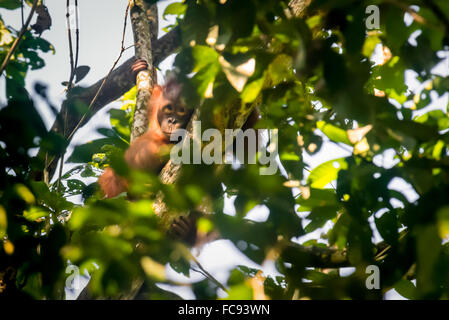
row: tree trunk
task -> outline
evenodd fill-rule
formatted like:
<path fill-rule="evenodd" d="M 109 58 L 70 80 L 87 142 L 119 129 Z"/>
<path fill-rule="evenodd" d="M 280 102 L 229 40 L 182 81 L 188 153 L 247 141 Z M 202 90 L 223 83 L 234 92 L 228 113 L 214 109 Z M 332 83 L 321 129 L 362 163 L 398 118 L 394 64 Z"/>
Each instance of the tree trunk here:
<path fill-rule="evenodd" d="M 147 61 L 148 69 L 140 72 L 137 76 L 136 85 L 137 83 L 137 96 L 136 103 L 131 130 L 131 141 L 140 136 L 147 130 L 148 124 L 147 106 L 150 99 L 157 75 L 153 66 L 152 40 L 157 39 L 158 29 L 158 12 L 156 4 L 149 6 L 144 0 L 135 1 L 135 3 L 131 8 L 130 15 L 133 29 L 135 48 L 135 58 Z"/>

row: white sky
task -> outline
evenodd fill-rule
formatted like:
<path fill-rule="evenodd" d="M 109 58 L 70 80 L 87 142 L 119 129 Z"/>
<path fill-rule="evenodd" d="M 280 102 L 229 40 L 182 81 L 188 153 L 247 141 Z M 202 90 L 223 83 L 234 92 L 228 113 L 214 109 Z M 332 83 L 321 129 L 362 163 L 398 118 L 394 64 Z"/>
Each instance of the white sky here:
<path fill-rule="evenodd" d="M 79 65 L 87 65 L 91 67 L 90 73 L 79 85 L 88 86 L 105 76 L 117 58 L 120 50 L 124 16 L 127 1 L 109 0 L 79 0 L 80 20 L 80 52 Z M 60 83 L 68 80 L 70 69 L 68 44 L 65 15 L 65 1 L 57 0 L 46 0 L 52 19 L 52 27 L 50 31 L 45 31 L 43 37 L 55 46 L 56 54 L 49 53 L 40 55 L 47 64 L 43 69 L 30 72 L 27 77 L 27 89 L 33 94 L 32 86 L 36 80 L 49 85 L 49 97 L 54 106 L 60 106 L 65 97 L 64 87 Z M 237 250 L 229 241 L 221 240 L 204 246 L 198 258 L 202 265 L 220 281 L 225 284 L 229 273 L 235 266 L 241 264 L 256 268 L 260 268 Z M 112 107 L 119 107 L 120 103 L 114 102 L 96 114 L 89 123 L 77 132 L 72 141 L 72 145 L 82 144 L 100 137 L 94 129 L 103 126 L 109 126 L 109 118 L 107 111 Z M 348 151 L 332 143 L 325 143 L 322 149 L 316 156 L 312 157 L 305 155 L 305 161 L 313 168 L 325 161 L 350 155 Z M 20 29 L 20 10 L 10 11 L 0 9 L 0 13 L 7 24 Z M 47 106 L 41 100 L 37 100 L 39 109 L 49 129 L 53 123 L 54 118 Z M 404 182 L 396 181 L 390 188 L 402 190 L 411 200 L 416 198 L 412 188 Z M 167 272 L 171 279 L 182 282 L 202 279 L 200 275 L 193 272 L 190 280 L 168 268 Z M 267 209 L 259 206 L 248 215 L 254 220 L 265 220 L 268 214 Z M 168 0 L 159 2 L 160 28 L 159 36 L 163 34 L 162 28 L 172 23 L 164 21 L 161 17 L 165 7 L 174 0 Z M 392 153 L 385 152 L 385 156 L 379 156 L 376 161 L 381 165 L 387 166 L 392 164 Z M 431 107 L 446 110 L 448 102 L 448 94 L 444 98 L 434 101 Z M 407 75 L 407 81 L 414 90 L 420 90 L 413 74 L 410 71 Z M 190 289 L 179 288 L 175 291 L 185 298 L 194 298 L 193 294 Z M 133 43 L 131 26 L 128 19 L 128 27 L 126 37 L 125 48 Z M 448 75 L 449 61 L 440 65 L 437 71 L 444 75 Z M 276 274 L 275 269 L 272 263 L 268 263 L 262 267 L 267 274 Z M 119 65 L 135 54 L 132 47 L 124 53 Z M 163 72 L 173 64 L 173 56 L 160 65 Z M 227 201 L 226 206 L 226 212 L 232 214 L 234 210 L 232 201 Z M 0 80 L 0 93 L 4 94 L 4 81 L 3 76 Z M 391 299 L 401 298 L 393 293 L 386 296 Z M 321 231 L 317 231 L 311 236 L 316 239 Z M 0 95 L 0 101 L 5 101 L 4 97 Z M 71 166 L 65 166 L 66 172 Z"/>

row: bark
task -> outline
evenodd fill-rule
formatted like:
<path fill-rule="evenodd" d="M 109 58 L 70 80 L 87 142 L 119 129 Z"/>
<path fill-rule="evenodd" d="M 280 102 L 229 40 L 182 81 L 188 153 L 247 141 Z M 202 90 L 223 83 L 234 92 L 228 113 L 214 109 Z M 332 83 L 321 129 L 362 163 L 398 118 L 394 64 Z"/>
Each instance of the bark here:
<path fill-rule="evenodd" d="M 302 17 L 306 14 L 306 10 L 309 5 L 311 4 L 312 0 L 293 0 L 289 3 L 289 7 L 292 15 L 298 17 Z"/>
<path fill-rule="evenodd" d="M 131 130 L 131 141 L 140 136 L 147 130 L 148 124 L 147 107 L 156 79 L 156 73 L 153 67 L 152 39 L 157 39 L 158 17 L 157 5 L 153 5 L 149 6 L 145 1 L 136 1 L 136 3 L 131 9 L 130 15 L 133 29 L 135 48 L 136 53 L 135 56 L 138 59 L 145 60 L 148 65 L 148 69 L 140 72 L 137 76 L 137 96 L 136 103 Z"/>

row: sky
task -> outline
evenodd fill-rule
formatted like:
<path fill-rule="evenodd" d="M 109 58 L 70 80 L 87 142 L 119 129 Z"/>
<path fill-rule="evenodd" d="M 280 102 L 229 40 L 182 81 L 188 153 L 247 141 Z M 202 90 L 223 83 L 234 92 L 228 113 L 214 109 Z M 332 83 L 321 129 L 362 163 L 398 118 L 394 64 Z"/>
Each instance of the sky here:
<path fill-rule="evenodd" d="M 88 87 L 106 75 L 119 55 L 120 51 L 124 17 L 127 0 L 79 0 L 80 30 L 80 52 L 79 65 L 88 65 L 91 69 L 89 73 L 78 85 Z M 65 88 L 61 83 L 68 80 L 70 73 L 70 65 L 65 13 L 65 1 L 57 0 L 46 0 L 52 19 L 52 29 L 44 32 L 43 37 L 55 46 L 56 53 L 39 54 L 47 63 L 43 69 L 29 72 L 26 84 L 28 91 L 33 93 L 32 86 L 37 81 L 44 81 L 49 87 L 49 97 L 54 106 L 60 106 L 65 98 Z M 220 240 L 209 244 L 202 248 L 198 258 L 203 267 L 221 282 L 225 284 L 230 270 L 240 264 L 256 268 L 262 267 L 249 260 L 227 240 Z M 95 115 L 90 122 L 77 132 L 72 141 L 72 146 L 82 144 L 100 137 L 95 128 L 109 126 L 108 109 L 122 105 L 118 102 L 113 102 Z M 305 154 L 304 159 L 311 169 L 326 161 L 350 155 L 352 150 L 344 149 L 333 143 L 328 142 L 323 144 L 322 150 L 312 157 Z M 0 13 L 7 24 L 19 29 L 21 24 L 20 10 L 10 11 L 0 9 Z M 390 188 L 402 191 L 412 201 L 418 198 L 413 188 L 404 181 L 397 180 L 391 183 Z M 49 129 L 53 123 L 54 116 L 44 102 L 37 98 L 37 107 Z M 174 281 L 184 282 L 200 280 L 202 276 L 193 272 L 190 280 L 167 267 L 167 275 Z M 251 220 L 264 221 L 270 212 L 264 207 L 258 206 L 247 215 Z M 159 37 L 165 33 L 161 29 L 174 21 L 164 21 L 161 16 L 165 7 L 174 0 L 159 1 Z M 386 152 L 383 156 L 378 156 L 375 160 L 379 166 L 394 166 L 394 152 Z M 406 76 L 411 89 L 419 93 L 421 89 L 414 73 L 408 72 Z M 440 99 L 434 99 L 430 108 L 446 109 L 448 102 L 448 95 Z M 173 290 L 184 298 L 194 298 L 192 291 L 184 286 Z M 126 48 L 134 43 L 129 17 L 125 43 Z M 446 76 L 449 72 L 449 63 L 448 59 L 436 69 L 436 72 Z M 278 275 L 272 262 L 267 262 L 262 268 L 266 274 Z M 159 66 L 164 73 L 173 64 L 173 55 Z M 311 238 L 318 238 L 320 234 L 332 225 L 328 225 L 298 242 L 303 242 Z M 225 203 L 225 213 L 234 214 L 233 198 Z M 132 48 L 124 52 L 119 65 L 135 54 Z M 0 77 L 0 101 L 4 101 L 4 79 Z M 392 292 L 385 297 L 391 299 L 400 299 L 399 295 Z M 68 299 L 74 298 L 76 294 L 68 291 Z M 66 165 L 64 171 L 70 170 L 71 166 Z M 349 274 L 352 270 L 349 269 L 341 273 Z M 381 235 L 376 234 L 374 239 L 379 240 Z M 68 155 L 74 149 L 69 148 Z M 224 297 L 224 292 L 219 293 Z"/>

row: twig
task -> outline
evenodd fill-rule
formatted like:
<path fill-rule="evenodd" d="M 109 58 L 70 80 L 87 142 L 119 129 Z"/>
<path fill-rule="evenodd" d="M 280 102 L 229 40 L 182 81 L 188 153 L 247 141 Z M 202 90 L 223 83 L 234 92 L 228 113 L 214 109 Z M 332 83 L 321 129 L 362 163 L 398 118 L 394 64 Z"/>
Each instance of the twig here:
<path fill-rule="evenodd" d="M 222 284 L 207 271 L 193 255 L 191 255 L 192 260 L 195 262 L 203 275 L 210 280 L 215 284 L 221 289 L 227 293 L 229 293 L 225 286 Z M 196 270 L 195 270 L 195 271 L 199 272 Z"/>
<path fill-rule="evenodd" d="M 129 3 L 126 8 L 124 26 L 122 35 L 121 48 L 118 58 L 114 62 L 112 67 L 105 78 L 104 79 L 101 85 L 88 107 L 88 110 L 84 113 L 82 117 L 70 134 L 67 139 L 69 141 L 73 136 L 83 122 L 85 118 L 87 115 L 87 113 L 92 107 L 95 103 L 99 96 L 104 86 L 108 80 L 112 72 L 113 71 L 120 60 L 125 50 L 126 50 L 131 47 L 125 48 L 124 44 L 126 32 L 127 24 L 127 17 L 129 9 Z"/>
<path fill-rule="evenodd" d="M 75 65 L 73 51 L 72 37 L 71 33 L 70 16 L 70 0 L 66 0 L 66 13 L 67 27 L 69 44 L 69 48 L 70 64 L 71 70 L 69 80 L 67 87 L 68 92 L 71 89 L 73 80 L 75 73 L 74 74 L 75 69 Z"/>
<path fill-rule="evenodd" d="M 67 86 L 67 91 L 70 92 L 72 85 L 74 79 L 76 66 L 74 60 L 73 48 L 72 39 L 70 19 L 70 0 L 66 0 L 66 13 L 67 27 L 69 47 L 70 70 L 70 74 L 69 79 Z M 63 170 L 64 162 L 64 155 L 65 151 L 63 151 L 61 155 L 60 162 L 57 184 L 57 189 L 60 193 L 61 185 L 61 179 Z M 67 126 L 67 110 L 66 110 L 63 117 L 63 134 L 64 136 Z"/>
<path fill-rule="evenodd" d="M 22 27 L 23 27 L 25 23 L 24 16 L 24 0 L 21 0 L 21 19 Z"/>
<path fill-rule="evenodd" d="M 37 7 L 38 1 L 40 0 L 35 0 L 34 2 L 30 13 L 25 24 L 23 25 L 21 30 L 20 31 L 18 36 L 10 49 L 3 62 L 0 68 L 0 75 L 2 74 L 10 60 L 13 54 L 17 48 L 30 23 L 33 16 Z"/>
<path fill-rule="evenodd" d="M 78 6 L 78 0 L 75 0 L 75 8 L 76 32 L 76 45 L 75 64 L 75 70 L 76 70 L 78 66 L 79 54 L 79 25 Z"/>

